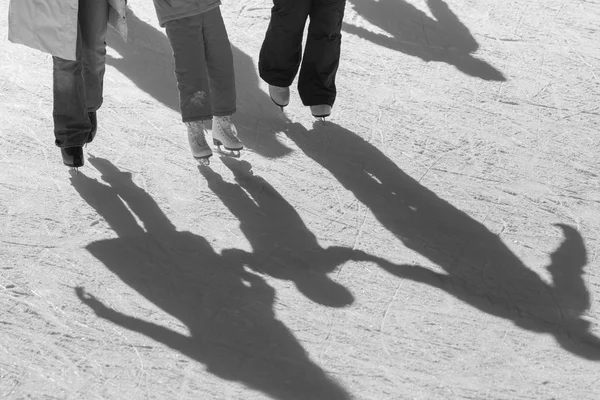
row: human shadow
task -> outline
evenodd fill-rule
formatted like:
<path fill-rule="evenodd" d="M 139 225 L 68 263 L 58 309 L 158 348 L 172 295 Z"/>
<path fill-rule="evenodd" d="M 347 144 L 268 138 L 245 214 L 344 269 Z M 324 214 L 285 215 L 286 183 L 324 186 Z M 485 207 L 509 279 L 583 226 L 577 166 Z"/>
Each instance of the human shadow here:
<path fill-rule="evenodd" d="M 471 55 L 480 47 L 468 29 L 451 10 L 443 0 L 426 0 L 434 19 L 405 0 L 349 0 L 354 10 L 367 21 L 388 33 L 391 37 L 345 22 L 343 26 L 344 31 L 353 34 L 370 41 L 375 44 L 419 58 L 426 62 L 434 61 L 446 63 L 452 65 L 465 74 L 485 80 L 494 81 L 505 81 L 506 79 L 502 73 L 490 64 Z"/>
<path fill-rule="evenodd" d="M 355 300 L 348 289 L 329 278 L 329 274 L 348 261 L 366 261 L 392 267 L 388 261 L 361 251 L 345 247 L 335 246 L 324 248 L 320 246 L 315 236 L 306 226 L 294 208 L 263 178 L 254 174 L 249 163 L 245 161 L 239 161 L 223 156 L 222 161 L 233 173 L 237 184 L 224 181 L 219 174 L 208 168 L 199 167 L 201 174 L 206 178 L 209 187 L 240 222 L 240 229 L 251 244 L 252 253 L 236 249 L 228 251 L 230 257 L 260 273 L 279 279 L 293 282 L 301 293 L 314 302 L 331 307 L 342 307 L 350 304 Z"/>
<path fill-rule="evenodd" d="M 303 152 L 327 170 L 361 202 L 369 208 L 380 224 L 397 237 L 404 245 L 425 257 L 443 269 L 446 273 L 439 273 L 421 266 L 381 264 L 383 268 L 395 276 L 420 282 L 442 290 L 486 313 L 513 321 L 517 326 L 535 332 L 551 334 L 563 348 L 579 356 L 593 360 L 600 360 L 600 340 L 590 332 L 590 323 L 582 318 L 590 306 L 590 297 L 583 278 L 587 257 L 584 241 L 577 230 L 567 225 L 557 225 L 564 236 L 564 242 L 551 256 L 551 263 L 547 268 L 553 281 L 548 284 L 537 274 L 528 268 L 503 242 L 499 236 L 491 232 L 483 225 L 438 196 L 405 173 L 377 148 L 354 133 L 330 122 L 324 125 L 316 123 L 312 131 L 308 131 L 299 124 L 291 125 L 285 133 Z"/>
<path fill-rule="evenodd" d="M 129 31 L 129 38 L 125 43 L 115 31 L 109 30 L 107 41 L 108 46 L 120 55 L 120 59 L 107 54 L 106 64 L 115 68 L 134 83 L 137 87 L 164 105 L 179 113 L 179 103 L 172 51 L 169 40 L 164 33 L 139 18 L 130 8 L 127 12 Z M 232 44 L 236 78 L 237 110 L 233 118 L 240 138 L 246 147 L 265 157 L 274 158 L 281 157 L 289 153 L 290 149 L 277 140 L 276 134 L 286 122 L 265 92 L 260 89 L 258 76 L 253 59 Z"/>
<path fill-rule="evenodd" d="M 351 395 L 314 363 L 290 331 L 274 314 L 275 291 L 262 277 L 246 269 L 235 259 L 216 253 L 206 239 L 190 232 L 178 232 L 148 193 L 133 183 L 131 174 L 122 172 L 105 159 L 90 158 L 89 162 L 102 173 L 104 184 L 81 173 L 72 177 L 71 183 L 85 201 L 89 203 L 117 234 L 118 238 L 96 241 L 85 248 L 124 282 L 159 308 L 183 323 L 190 334 L 182 334 L 166 326 L 109 308 L 82 287 L 76 288 L 76 295 L 100 317 L 129 330 L 143 334 L 205 365 L 208 371 L 225 380 L 236 381 L 277 399 L 303 400 L 310 398 L 342 400 L 350 399 Z M 137 223 L 135 216 L 142 222 L 143 227 Z"/>

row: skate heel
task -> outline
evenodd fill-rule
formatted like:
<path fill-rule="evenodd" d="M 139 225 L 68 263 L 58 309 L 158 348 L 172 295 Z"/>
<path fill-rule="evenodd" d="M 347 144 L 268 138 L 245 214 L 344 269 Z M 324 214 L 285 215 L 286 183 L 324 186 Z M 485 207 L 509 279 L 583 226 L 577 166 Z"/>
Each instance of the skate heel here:
<path fill-rule="evenodd" d="M 330 105 L 326 104 L 321 104 L 323 105 L 314 105 L 310 106 L 310 109 L 312 114 L 316 119 L 321 121 L 324 122 L 326 117 L 328 117 L 331 115 L 331 111 L 332 107 Z"/>
<path fill-rule="evenodd" d="M 269 85 L 269 93 L 270 97 L 274 104 L 280 107 L 282 111 L 289 103 L 290 96 L 290 92 L 289 87 L 282 87 L 271 85 Z"/>
<path fill-rule="evenodd" d="M 199 163 L 205 166 L 209 166 L 210 164 L 210 158 L 212 155 L 212 154 L 209 156 L 200 157 L 194 156 L 194 157 Z"/>
<path fill-rule="evenodd" d="M 61 153 L 63 164 L 67 166 L 75 169 L 84 166 L 84 156 L 82 146 L 72 146 L 74 147 L 61 148 Z"/>

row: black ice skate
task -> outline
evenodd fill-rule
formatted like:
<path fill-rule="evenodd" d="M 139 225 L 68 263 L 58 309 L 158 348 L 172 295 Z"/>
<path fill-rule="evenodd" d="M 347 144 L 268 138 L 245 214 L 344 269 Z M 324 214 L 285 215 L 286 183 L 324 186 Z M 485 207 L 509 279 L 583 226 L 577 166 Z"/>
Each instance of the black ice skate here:
<path fill-rule="evenodd" d="M 321 121 L 325 121 L 325 118 L 331 115 L 331 111 L 332 107 L 330 105 L 324 104 L 322 105 L 314 105 L 310 106 L 311 112 L 314 117 Z"/>
<path fill-rule="evenodd" d="M 75 146 L 73 147 L 61 148 L 61 153 L 64 165 L 73 168 L 78 168 L 84 166 L 84 158 L 82 146 Z"/>

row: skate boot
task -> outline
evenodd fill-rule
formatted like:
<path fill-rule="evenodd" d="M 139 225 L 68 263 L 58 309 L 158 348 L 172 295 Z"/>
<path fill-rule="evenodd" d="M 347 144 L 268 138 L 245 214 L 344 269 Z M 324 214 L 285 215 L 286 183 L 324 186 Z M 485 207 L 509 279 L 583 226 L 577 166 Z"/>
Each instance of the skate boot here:
<path fill-rule="evenodd" d="M 330 116 L 332 107 L 331 106 L 326 104 L 321 104 L 323 105 L 314 105 L 310 106 L 311 112 L 314 117 L 324 122 L 326 117 Z"/>
<path fill-rule="evenodd" d="M 269 94 L 273 102 L 280 107 L 283 112 L 283 108 L 289 104 L 290 94 L 289 87 L 282 87 L 271 85 L 269 85 Z"/>
<path fill-rule="evenodd" d="M 205 166 L 210 164 L 209 158 L 212 156 L 212 150 L 206 140 L 207 131 L 202 121 L 195 121 L 186 123 L 188 134 L 188 140 L 193 157 Z"/>
<path fill-rule="evenodd" d="M 73 168 L 83 167 L 84 163 L 84 158 L 82 146 L 76 146 L 72 147 L 61 148 L 61 153 L 64 165 Z"/>
<path fill-rule="evenodd" d="M 213 119 L 212 131 L 213 143 L 221 153 L 236 157 L 240 157 L 240 152 L 243 148 L 243 144 L 238 138 L 236 129 L 234 125 L 231 121 L 231 116 L 214 116 Z"/>

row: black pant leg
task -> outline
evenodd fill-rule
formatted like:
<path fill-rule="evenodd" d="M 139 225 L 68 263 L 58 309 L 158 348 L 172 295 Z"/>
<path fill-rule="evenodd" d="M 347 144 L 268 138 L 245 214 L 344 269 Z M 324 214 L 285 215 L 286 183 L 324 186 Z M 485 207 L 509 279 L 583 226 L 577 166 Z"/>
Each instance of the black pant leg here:
<path fill-rule="evenodd" d="M 346 0 L 313 0 L 310 12 L 310 21 L 307 40 L 299 78 L 298 87 L 300 96 L 304 105 L 313 105 L 324 104 L 333 105 L 336 97 L 336 90 L 335 79 L 339 64 L 341 48 L 341 32 Z"/>
<path fill-rule="evenodd" d="M 272 85 L 286 87 L 291 85 L 298 71 L 302 56 L 302 40 L 305 24 L 309 14 L 312 0 L 274 0 L 272 9 L 270 22 L 259 55 L 259 74 L 264 81 Z"/>

